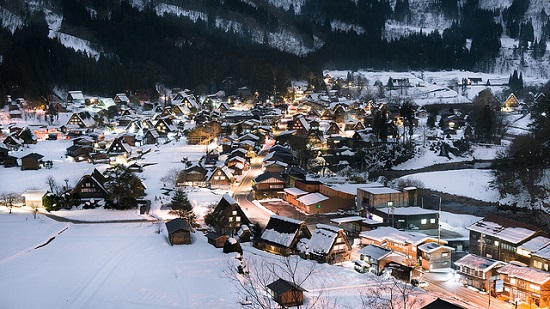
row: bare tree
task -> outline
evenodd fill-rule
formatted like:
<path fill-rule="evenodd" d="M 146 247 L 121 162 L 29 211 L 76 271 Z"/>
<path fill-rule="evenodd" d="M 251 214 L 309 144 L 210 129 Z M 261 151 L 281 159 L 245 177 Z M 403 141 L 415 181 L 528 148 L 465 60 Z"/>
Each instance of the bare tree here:
<path fill-rule="evenodd" d="M 57 194 L 59 190 L 59 187 L 56 181 L 52 175 L 51 175 L 46 179 L 46 183 L 49 187 L 51 193 Z"/>
<path fill-rule="evenodd" d="M 19 195 L 13 192 L 9 192 L 11 193 L 2 193 L 0 196 L 0 202 L 6 206 L 9 210 L 9 214 L 13 213 L 12 212 L 12 208 L 14 203 L 17 199 Z"/>
<path fill-rule="evenodd" d="M 278 305 L 271 296 L 267 288 L 269 284 L 281 278 L 291 283 L 295 286 L 302 286 L 310 277 L 316 273 L 316 263 L 304 260 L 297 256 L 282 257 L 280 256 L 269 258 L 258 256 L 253 256 L 246 258 L 242 255 L 237 258 L 236 264 L 229 262 L 229 266 L 225 272 L 225 276 L 232 281 L 236 285 L 238 292 L 238 301 L 242 304 L 250 305 L 254 308 L 272 308 Z M 298 305 L 297 308 L 311 308 L 322 303 L 324 308 L 335 307 L 335 303 L 329 304 L 330 300 L 321 298 L 322 292 L 309 298 L 309 301 L 302 305 Z"/>
<path fill-rule="evenodd" d="M 172 168 L 168 170 L 164 176 L 159 179 L 165 184 L 169 184 L 171 186 L 175 186 L 177 181 L 178 176 L 181 171 L 181 169 L 176 168 Z"/>
<path fill-rule="evenodd" d="M 153 224 L 154 230 L 155 228 L 155 233 L 159 234 L 162 233 L 164 224 L 162 221 L 156 221 L 158 222 L 154 222 Z"/>
<path fill-rule="evenodd" d="M 378 277 L 373 285 L 363 289 L 360 292 L 360 299 L 363 308 L 374 309 L 383 309 L 387 308 L 394 309 L 405 309 L 414 307 L 419 300 L 418 298 L 413 295 L 423 293 L 423 291 L 410 284 L 402 282 L 392 277 L 385 279 Z"/>

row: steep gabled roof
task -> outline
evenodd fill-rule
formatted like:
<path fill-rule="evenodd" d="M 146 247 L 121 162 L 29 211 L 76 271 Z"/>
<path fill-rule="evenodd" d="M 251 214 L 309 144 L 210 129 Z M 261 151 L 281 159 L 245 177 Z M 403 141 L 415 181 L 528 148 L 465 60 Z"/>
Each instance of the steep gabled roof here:
<path fill-rule="evenodd" d="M 272 215 L 261 237 L 264 240 L 286 247 L 290 247 L 295 239 L 302 225 L 305 225 L 305 222 L 277 215 Z M 306 226 L 305 228 L 310 235 L 309 231 Z"/>
<path fill-rule="evenodd" d="M 317 224 L 315 229 L 312 234 L 312 236 L 309 240 L 307 244 L 307 251 L 314 254 L 325 255 L 329 253 L 338 236 L 340 232 L 343 232 L 343 229 L 324 224 Z"/>

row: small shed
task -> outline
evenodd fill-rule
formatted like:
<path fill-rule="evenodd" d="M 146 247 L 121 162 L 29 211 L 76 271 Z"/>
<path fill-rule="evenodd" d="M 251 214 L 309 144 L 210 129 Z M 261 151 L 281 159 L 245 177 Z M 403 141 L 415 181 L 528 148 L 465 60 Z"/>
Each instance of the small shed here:
<path fill-rule="evenodd" d="M 280 305 L 284 307 L 295 306 L 299 306 L 303 304 L 303 292 L 307 291 L 301 287 L 293 283 L 283 279 L 279 278 L 279 279 L 271 283 L 267 286 L 268 291 L 274 300 Z"/>
<path fill-rule="evenodd" d="M 41 160 L 44 156 L 37 153 L 31 153 L 27 155 L 22 157 L 21 158 L 21 170 L 38 170 L 42 161 Z"/>
<path fill-rule="evenodd" d="M 46 190 L 26 190 L 22 195 L 25 199 L 25 205 L 30 207 L 35 208 L 43 207 L 43 201 L 48 191 Z"/>
<path fill-rule="evenodd" d="M 171 245 L 178 244 L 191 244 L 191 228 L 187 220 L 181 218 L 177 218 L 166 222 L 166 229 L 167 227 L 169 241 Z"/>
<path fill-rule="evenodd" d="M 208 243 L 216 247 L 217 248 L 223 248 L 226 241 L 227 241 L 228 237 L 229 236 L 224 235 L 222 235 L 212 232 L 210 232 L 205 235 L 207 238 Z"/>

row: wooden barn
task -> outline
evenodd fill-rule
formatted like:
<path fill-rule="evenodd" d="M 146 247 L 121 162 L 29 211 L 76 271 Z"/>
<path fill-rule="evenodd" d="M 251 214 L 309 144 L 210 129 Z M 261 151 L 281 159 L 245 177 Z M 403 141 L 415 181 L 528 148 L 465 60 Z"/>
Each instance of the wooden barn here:
<path fill-rule="evenodd" d="M 169 241 L 171 245 L 178 244 L 192 244 L 191 235 L 192 230 L 187 220 L 181 218 L 177 218 L 166 222 L 166 229 L 167 227 Z"/>
<path fill-rule="evenodd" d="M 221 235 L 213 232 L 210 232 L 205 235 L 207 238 L 208 243 L 212 245 L 217 248 L 223 248 L 225 243 L 229 237 L 225 235 Z"/>
<path fill-rule="evenodd" d="M 271 296 L 277 303 L 283 307 L 295 306 L 299 306 L 303 304 L 303 292 L 306 290 L 295 284 L 289 281 L 279 278 L 279 279 L 267 285 L 267 289 Z"/>

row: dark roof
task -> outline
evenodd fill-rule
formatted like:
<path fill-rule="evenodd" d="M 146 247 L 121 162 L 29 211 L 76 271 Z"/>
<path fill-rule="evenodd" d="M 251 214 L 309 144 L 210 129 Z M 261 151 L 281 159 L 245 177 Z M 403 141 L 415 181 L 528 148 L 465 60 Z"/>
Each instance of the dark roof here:
<path fill-rule="evenodd" d="M 44 157 L 44 156 L 37 153 L 31 153 L 25 156 L 21 157 L 21 159 L 30 158 L 37 160 L 38 160 Z"/>
<path fill-rule="evenodd" d="M 191 231 L 191 228 L 189 224 L 186 220 L 179 218 L 177 218 L 166 222 L 166 227 L 169 234 L 170 234 L 179 230 Z"/>
<path fill-rule="evenodd" d="M 210 232 L 205 235 L 208 239 L 215 240 L 225 235 L 221 235 L 213 232 Z M 226 235 L 225 237 L 227 237 Z"/>
<path fill-rule="evenodd" d="M 264 181 L 270 178 L 274 178 L 276 179 L 284 182 L 286 180 L 279 174 L 278 174 L 270 172 L 264 172 L 256 177 L 254 180 L 255 183 L 259 183 Z"/>
<path fill-rule="evenodd" d="M 280 295 L 284 293 L 292 290 L 307 291 L 301 287 L 293 283 L 283 279 L 280 278 L 266 286 L 266 287 L 276 293 L 274 294 Z"/>
<path fill-rule="evenodd" d="M 456 308 L 460 309 L 464 309 L 465 307 L 460 306 L 441 299 L 439 298 L 436 299 L 436 300 L 427 305 L 421 308 L 424 309 L 456 309 Z"/>
<path fill-rule="evenodd" d="M 280 216 L 275 215 L 271 215 L 271 216 L 265 229 L 267 230 L 272 229 L 280 233 L 294 234 L 299 230 L 300 226 L 303 221 L 301 221 Z"/>

